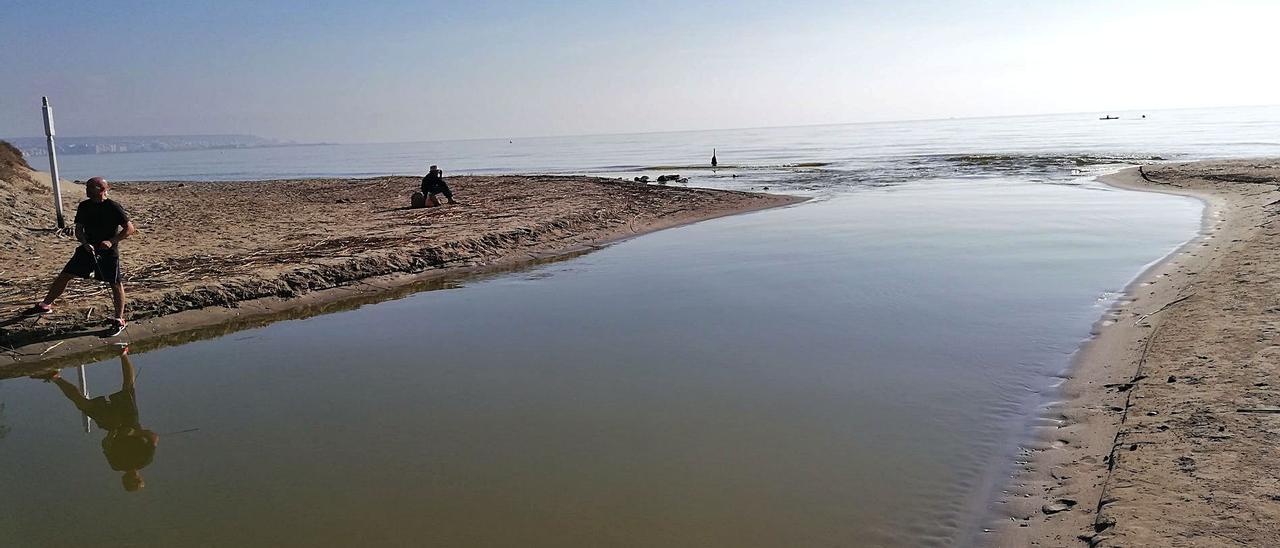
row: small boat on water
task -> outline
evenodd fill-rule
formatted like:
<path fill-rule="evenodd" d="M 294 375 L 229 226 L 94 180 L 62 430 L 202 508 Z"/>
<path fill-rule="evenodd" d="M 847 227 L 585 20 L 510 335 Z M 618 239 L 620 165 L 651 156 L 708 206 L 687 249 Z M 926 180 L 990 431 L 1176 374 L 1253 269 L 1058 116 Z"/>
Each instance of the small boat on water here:
<path fill-rule="evenodd" d="M 1099 118 L 1099 120 L 1111 120 L 1118 119 L 1118 117 L 1112 116 L 1104 116 Z"/>

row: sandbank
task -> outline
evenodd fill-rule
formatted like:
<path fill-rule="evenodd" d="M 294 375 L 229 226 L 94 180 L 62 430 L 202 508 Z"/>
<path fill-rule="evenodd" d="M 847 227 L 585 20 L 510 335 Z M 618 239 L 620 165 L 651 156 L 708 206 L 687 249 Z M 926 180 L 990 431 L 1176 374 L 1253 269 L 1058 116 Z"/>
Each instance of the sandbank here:
<path fill-rule="evenodd" d="M 1048 406 L 1037 427 L 1038 440 L 1025 448 L 1029 456 L 1017 469 L 1006 494 L 997 504 L 1002 515 L 992 527 L 991 544 L 999 546 L 1280 546 L 1280 481 L 1272 471 L 1280 467 L 1280 380 L 1280 278 L 1274 271 L 1280 255 L 1280 159 L 1158 164 L 1129 169 L 1103 179 L 1120 188 L 1195 196 L 1205 203 L 1201 234 L 1141 275 L 1095 328 L 1095 337 L 1080 350 L 1061 390 L 1061 401 Z"/>
<path fill-rule="evenodd" d="M 110 197 L 126 207 L 140 233 L 121 244 L 130 325 L 125 335 L 111 340 L 95 336 L 110 314 L 110 293 L 105 285 L 77 280 L 56 304 L 54 314 L 38 319 L 17 319 L 17 313 L 39 300 L 76 245 L 73 239 L 48 231 L 33 231 L 0 250 L 0 331 L 0 379 L 94 360 L 113 352 L 113 344 L 127 341 L 135 351 L 212 336 L 281 319 L 328 312 L 454 282 L 458 279 L 576 254 L 640 234 L 709 219 L 800 202 L 800 197 L 644 184 L 580 176 L 475 176 L 449 178 L 460 204 L 421 209 L 405 208 L 419 181 L 414 177 L 228 182 L 114 182 Z M 67 184 L 63 192 L 69 216 L 83 194 L 83 186 Z"/>

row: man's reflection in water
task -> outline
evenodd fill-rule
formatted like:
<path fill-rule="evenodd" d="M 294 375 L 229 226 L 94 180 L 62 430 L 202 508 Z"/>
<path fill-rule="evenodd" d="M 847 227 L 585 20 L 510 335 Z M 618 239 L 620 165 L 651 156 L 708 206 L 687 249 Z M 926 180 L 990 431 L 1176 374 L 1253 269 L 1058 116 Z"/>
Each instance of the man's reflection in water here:
<path fill-rule="evenodd" d="M 79 410 L 94 420 L 107 434 L 101 443 L 106 458 L 113 470 L 123 472 L 122 481 L 125 490 L 132 492 L 142 489 L 146 484 L 138 471 L 151 463 L 158 443 L 158 434 L 141 427 L 135 394 L 135 370 L 128 356 L 128 347 L 123 347 L 120 354 L 122 377 L 122 390 L 107 396 L 100 396 L 90 399 L 81 394 L 76 386 L 62 378 L 57 371 L 36 377 L 55 384 L 68 399 L 72 401 Z"/>

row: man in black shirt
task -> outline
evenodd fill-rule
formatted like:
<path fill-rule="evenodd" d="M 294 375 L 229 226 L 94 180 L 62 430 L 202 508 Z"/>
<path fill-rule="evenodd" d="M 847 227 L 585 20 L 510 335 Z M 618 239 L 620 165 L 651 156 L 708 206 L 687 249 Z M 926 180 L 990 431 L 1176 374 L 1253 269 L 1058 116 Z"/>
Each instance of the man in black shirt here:
<path fill-rule="evenodd" d="M 432 165 L 428 173 L 422 180 L 421 190 L 428 204 L 434 201 L 434 194 L 444 194 L 449 204 L 456 204 L 452 192 L 443 178 L 442 173 L 436 165 Z"/>
<path fill-rule="evenodd" d="M 54 280 L 45 299 L 27 311 L 30 316 L 52 313 L 52 304 L 65 290 L 73 277 L 93 278 L 110 284 L 113 296 L 114 312 L 110 336 L 116 336 L 125 329 L 126 323 L 124 318 L 125 298 L 119 261 L 118 244 L 137 231 L 127 214 L 119 204 L 107 198 L 110 185 L 102 177 L 95 177 L 84 183 L 88 198 L 79 204 L 75 218 L 75 235 L 80 244 L 62 271 Z"/>

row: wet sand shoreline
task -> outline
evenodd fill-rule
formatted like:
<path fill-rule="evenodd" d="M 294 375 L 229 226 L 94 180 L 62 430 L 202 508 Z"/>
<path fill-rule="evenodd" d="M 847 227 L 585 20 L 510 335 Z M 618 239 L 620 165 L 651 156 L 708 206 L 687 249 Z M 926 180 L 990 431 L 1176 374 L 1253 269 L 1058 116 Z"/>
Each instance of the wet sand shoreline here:
<path fill-rule="evenodd" d="M 155 182 L 115 184 L 110 195 L 128 209 L 141 232 L 122 245 L 131 325 L 120 339 L 100 339 L 92 333 L 111 307 L 106 286 L 76 281 L 57 304 L 54 316 L 13 322 L 15 313 L 41 297 L 75 242 L 48 232 L 37 233 L 0 252 L 4 263 L 22 265 L 21 271 L 0 272 L 0 308 L 8 319 L 0 329 L 0 378 L 19 376 L 55 365 L 81 361 L 110 350 L 112 343 L 128 340 L 137 348 L 170 336 L 293 314 L 292 309 L 322 309 L 344 302 L 369 301 L 394 290 L 434 284 L 578 254 L 637 235 L 709 219 L 802 202 L 803 198 L 742 192 L 647 185 L 588 177 L 509 176 L 501 177 L 460 177 L 450 180 L 461 205 L 422 209 L 404 208 L 418 181 L 412 177 L 231 182 Z M 72 213 L 82 187 L 69 184 L 63 196 Z"/>
<path fill-rule="evenodd" d="M 1206 203 L 1199 235 L 1139 276 L 1112 309 L 1095 326 L 1095 335 L 1076 355 L 1058 401 L 1049 406 L 1039 420 L 1035 441 L 1026 446 L 1031 457 L 1016 469 L 1004 497 L 996 505 L 1000 515 L 989 541 L 995 546 L 1227 546 L 1280 544 L 1280 487 L 1268 472 L 1280 463 L 1271 450 L 1280 436 L 1280 425 L 1265 410 L 1280 404 L 1280 393 L 1271 393 L 1268 379 L 1280 370 L 1280 338 L 1276 337 L 1277 291 L 1280 281 L 1267 270 L 1280 256 L 1280 227 L 1270 226 L 1280 212 L 1280 163 L 1275 160 L 1238 160 L 1155 165 L 1129 169 L 1102 179 L 1115 187 L 1196 197 Z"/>

